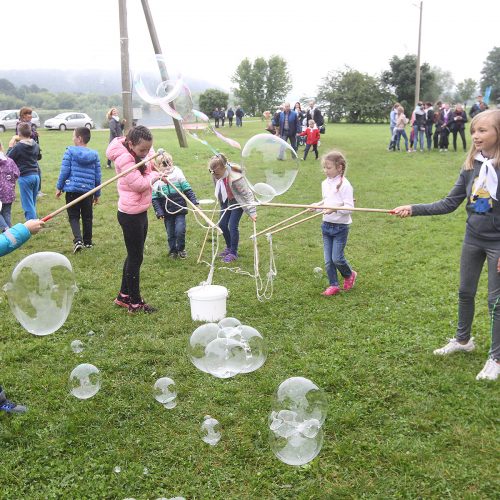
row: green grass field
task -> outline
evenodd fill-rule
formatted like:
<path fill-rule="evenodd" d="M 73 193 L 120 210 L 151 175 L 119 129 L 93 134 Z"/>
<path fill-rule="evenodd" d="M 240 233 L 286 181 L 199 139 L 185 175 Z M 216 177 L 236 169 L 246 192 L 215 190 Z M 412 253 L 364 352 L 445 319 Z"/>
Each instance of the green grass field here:
<path fill-rule="evenodd" d="M 477 348 L 473 353 L 441 359 L 431 353 L 455 332 L 460 247 L 465 225 L 464 207 L 449 216 L 400 220 L 385 214 L 355 213 L 345 255 L 360 275 L 353 291 L 329 299 L 319 295 L 328 282 L 315 276 L 312 269 L 323 264 L 320 221 L 316 219 L 274 236 L 274 251 L 278 272 L 271 301 L 259 303 L 252 278 L 217 269 L 213 281 L 229 288 L 228 314 L 258 329 L 268 341 L 269 354 L 265 365 L 256 372 L 222 381 L 197 370 L 186 357 L 188 338 L 198 324 L 192 321 L 186 291 L 208 277 L 208 266 L 195 264 L 205 231 L 188 215 L 187 261 L 168 260 L 164 226 L 151 213 L 141 284 L 144 297 L 159 309 L 158 314 L 132 316 L 111 303 L 119 288 L 125 250 L 116 216 L 116 186 L 106 187 L 94 214 L 94 249 L 72 255 L 72 237 L 65 213 L 47 224 L 46 229 L 0 263 L 0 285 L 7 282 L 16 263 L 35 251 L 59 251 L 72 261 L 79 290 L 66 324 L 48 337 L 35 337 L 24 331 L 11 314 L 4 291 L 0 296 L 0 381 L 11 398 L 30 406 L 25 416 L 0 415 L 0 499 L 152 499 L 179 495 L 189 499 L 464 498 L 492 498 L 499 494 L 499 384 L 475 381 L 487 357 L 490 342 L 485 273 L 480 282 L 474 328 Z M 349 160 L 347 175 L 354 187 L 357 207 L 392 208 L 401 204 L 433 201 L 446 194 L 455 181 L 464 158 L 464 153 L 387 153 L 388 126 L 328 125 L 319 152 L 337 147 Z M 326 391 L 329 407 L 323 448 L 318 457 L 306 466 L 294 467 L 281 463 L 269 449 L 267 421 L 273 392 L 282 381 L 291 376 L 307 376 Z M 179 149 L 173 130 L 154 130 L 155 146 L 166 148 L 183 169 L 199 198 L 213 198 L 213 187 L 206 166 L 210 151 L 193 141 L 188 149 Z M 64 148 L 71 143 L 71 132 L 41 132 L 44 197 L 38 201 L 39 216 L 46 215 L 60 205 L 53 195 Z M 307 203 L 320 200 L 321 167 L 310 154 L 291 189 L 274 201 Z M 81 401 L 68 394 L 68 376 L 73 368 L 86 361 L 102 370 L 102 390 L 90 400 Z M 168 412 L 152 396 L 153 383 L 161 376 L 173 377 L 178 387 L 178 407 Z M 203 443 L 197 429 L 207 413 L 221 421 L 223 437 L 215 448 Z M 239 266 L 248 272 L 254 270 L 250 220 L 242 219 Z M 295 213 L 288 209 L 259 208 L 258 230 Z M 260 121 L 224 131 L 242 143 L 265 127 Z M 102 164 L 109 132 L 94 132 L 90 146 L 100 151 Z M 265 238 L 260 243 L 261 273 L 267 271 L 269 248 Z M 79 356 L 71 351 L 70 341 L 80 338 L 87 346 Z M 214 144 L 236 161 L 239 156 L 214 138 Z M 13 220 L 22 221 L 20 203 L 16 200 Z M 115 172 L 103 169 L 104 180 Z"/>

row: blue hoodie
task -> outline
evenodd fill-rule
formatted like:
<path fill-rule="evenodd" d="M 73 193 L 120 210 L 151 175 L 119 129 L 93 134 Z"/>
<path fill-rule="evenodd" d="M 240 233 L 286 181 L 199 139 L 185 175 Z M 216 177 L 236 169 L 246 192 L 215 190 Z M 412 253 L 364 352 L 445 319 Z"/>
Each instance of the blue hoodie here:
<path fill-rule="evenodd" d="M 68 146 L 63 157 L 59 178 L 56 185 L 57 189 L 65 192 L 82 193 L 86 193 L 101 183 L 101 167 L 98 152 L 85 147 L 79 146 Z M 100 197 L 100 190 L 95 193 L 94 197 Z"/>

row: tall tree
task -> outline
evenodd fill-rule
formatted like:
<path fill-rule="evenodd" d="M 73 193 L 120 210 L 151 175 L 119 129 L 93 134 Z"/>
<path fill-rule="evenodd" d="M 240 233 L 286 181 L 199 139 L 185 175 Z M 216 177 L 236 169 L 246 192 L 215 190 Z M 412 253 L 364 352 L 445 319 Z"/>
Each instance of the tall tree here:
<path fill-rule="evenodd" d="M 331 72 L 323 79 L 323 83 L 318 90 L 318 97 L 319 105 L 327 115 L 330 121 L 339 121 L 343 119 L 350 123 L 382 122 L 386 121 L 395 98 L 388 88 L 387 84 L 383 83 L 380 79 L 347 67 L 344 71 Z"/>
<path fill-rule="evenodd" d="M 481 72 L 482 76 L 481 81 L 481 91 L 484 93 L 487 87 L 492 86 L 492 89 L 490 97 L 490 103 L 495 103 L 500 97 L 500 47 L 495 47 L 489 52 Z"/>
<path fill-rule="evenodd" d="M 199 95 L 199 109 L 209 117 L 211 117 L 213 112 L 215 108 L 225 108 L 226 110 L 228 104 L 229 94 L 221 91 L 217 89 L 208 89 Z"/>
<path fill-rule="evenodd" d="M 470 78 L 462 81 L 457 84 L 456 92 L 454 98 L 455 102 L 464 103 L 466 102 L 475 95 L 477 88 L 477 82 Z"/>
<path fill-rule="evenodd" d="M 391 69 L 382 73 L 382 80 L 393 87 L 398 100 L 407 108 L 413 108 L 415 96 L 416 64 L 417 58 L 415 55 L 408 54 L 402 58 L 395 56 L 390 60 L 389 64 Z M 420 96 L 428 96 L 429 90 L 435 82 L 435 75 L 431 70 L 429 64 L 425 63 L 420 66 Z"/>
<path fill-rule="evenodd" d="M 292 85 L 286 62 L 282 57 L 276 55 L 271 57 L 267 61 L 263 58 L 257 58 L 252 64 L 247 57 L 239 64 L 232 78 L 232 82 L 236 85 L 233 90 L 235 96 L 247 113 L 254 114 L 258 114 L 267 109 L 274 109 L 277 105 L 281 103 L 291 89 Z"/>

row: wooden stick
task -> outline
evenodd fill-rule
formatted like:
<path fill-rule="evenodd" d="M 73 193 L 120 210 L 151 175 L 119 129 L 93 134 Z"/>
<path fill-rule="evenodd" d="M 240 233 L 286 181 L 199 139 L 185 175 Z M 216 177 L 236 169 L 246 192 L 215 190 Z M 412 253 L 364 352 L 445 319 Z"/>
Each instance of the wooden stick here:
<path fill-rule="evenodd" d="M 275 228 L 291 220 L 308 212 L 310 210 L 306 209 L 279 222 L 273 225 L 250 236 L 250 238 L 253 238 L 262 234 L 266 233 L 270 230 Z"/>
<path fill-rule="evenodd" d="M 50 214 L 40 219 L 44 222 L 50 220 L 57 215 L 66 209 L 78 203 L 82 200 L 93 194 L 102 188 L 140 167 L 149 161 L 164 153 L 164 150 L 160 150 L 152 156 L 145 159 L 122 172 L 109 179 L 103 183 L 70 202 L 61 207 Z"/>
<path fill-rule="evenodd" d="M 197 265 L 198 264 L 202 261 L 201 260 L 209 233 L 211 229 L 209 228 L 208 228 L 205 235 L 204 241 L 201 248 L 197 261 Z M 213 221 L 214 216 L 216 212 L 217 206 L 218 205 L 215 205 L 212 211 L 211 220 Z"/>
<path fill-rule="evenodd" d="M 302 223 L 320 215 L 324 215 L 322 214 L 324 213 L 320 212 L 312 215 L 303 219 L 290 224 L 281 228 L 279 228 L 273 231 L 266 233 L 266 236 L 274 234 Z"/>
<path fill-rule="evenodd" d="M 322 210 L 327 209 L 339 211 L 350 211 L 371 212 L 375 212 L 392 214 L 394 212 L 392 210 L 382 209 L 369 208 L 347 207 L 344 206 L 340 207 L 325 206 L 321 205 L 296 204 L 274 203 L 256 203 L 255 206 L 283 207 L 281 208 L 306 208 L 318 210 Z"/>
<path fill-rule="evenodd" d="M 191 208 L 201 216 L 210 227 L 217 230 L 221 235 L 222 233 L 221 228 L 212 222 L 208 217 L 198 206 L 191 202 L 191 200 L 181 191 L 166 177 L 162 179 L 167 182 L 186 202 Z M 158 172 L 162 172 L 158 167 L 154 166 L 154 167 Z"/>

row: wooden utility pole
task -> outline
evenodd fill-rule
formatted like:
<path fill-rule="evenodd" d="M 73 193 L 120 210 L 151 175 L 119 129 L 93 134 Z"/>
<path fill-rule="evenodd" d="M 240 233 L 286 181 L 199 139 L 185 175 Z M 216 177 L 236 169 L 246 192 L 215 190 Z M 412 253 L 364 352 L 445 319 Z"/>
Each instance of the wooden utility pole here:
<path fill-rule="evenodd" d="M 420 93 L 420 67 L 421 45 L 421 37 L 422 19 L 423 1 L 420 1 L 420 8 L 419 6 L 420 13 L 419 22 L 418 45 L 417 59 L 416 68 L 416 72 L 415 95 L 415 104 L 414 109 L 415 109 L 420 99 L 419 95 Z"/>
<path fill-rule="evenodd" d="M 122 96 L 123 118 L 126 120 L 125 125 L 125 131 L 127 131 L 131 128 L 133 121 L 132 101 L 130 75 L 129 62 L 128 39 L 127 17 L 126 0 L 118 0 L 119 6 L 120 41 L 121 57 L 121 70 L 122 92 Z"/>
<path fill-rule="evenodd" d="M 162 51 L 160 45 L 148 2 L 148 0 L 141 0 L 152 43 L 155 55 L 162 55 Z M 188 145 L 185 133 L 180 123 L 177 119 L 173 118 L 173 120 L 179 143 L 180 147 L 188 148 Z M 162 81 L 166 81 L 169 79 L 166 66 L 163 60 L 159 58 L 158 63 L 160 74 Z M 170 105 L 174 107 L 172 102 Z"/>

